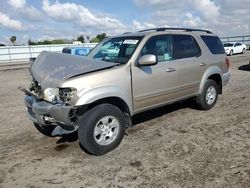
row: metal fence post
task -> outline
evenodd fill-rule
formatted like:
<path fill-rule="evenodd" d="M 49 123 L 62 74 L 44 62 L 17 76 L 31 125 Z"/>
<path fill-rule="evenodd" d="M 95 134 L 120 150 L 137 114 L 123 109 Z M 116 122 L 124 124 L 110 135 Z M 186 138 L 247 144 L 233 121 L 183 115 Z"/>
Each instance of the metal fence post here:
<path fill-rule="evenodd" d="M 28 45 L 30 58 L 32 58 L 31 49 L 29 43 Z"/>
<path fill-rule="evenodd" d="M 11 56 L 9 46 L 7 47 L 8 49 L 9 61 L 10 63 L 11 61 Z"/>

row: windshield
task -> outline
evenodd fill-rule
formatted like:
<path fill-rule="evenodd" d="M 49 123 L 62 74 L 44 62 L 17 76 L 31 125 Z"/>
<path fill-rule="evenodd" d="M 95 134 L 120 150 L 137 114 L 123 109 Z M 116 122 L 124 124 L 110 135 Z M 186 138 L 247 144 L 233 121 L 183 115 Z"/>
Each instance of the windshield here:
<path fill-rule="evenodd" d="M 223 43 L 224 47 L 232 47 L 233 45 L 233 43 L 224 43 L 224 45 Z"/>
<path fill-rule="evenodd" d="M 130 37 L 126 36 L 128 37 L 123 37 L 109 38 L 98 44 L 88 55 L 88 57 L 95 59 L 99 59 L 105 61 L 118 63 L 123 64 L 127 63 L 129 59 L 130 59 L 139 43 L 141 41 L 142 37 Z"/>

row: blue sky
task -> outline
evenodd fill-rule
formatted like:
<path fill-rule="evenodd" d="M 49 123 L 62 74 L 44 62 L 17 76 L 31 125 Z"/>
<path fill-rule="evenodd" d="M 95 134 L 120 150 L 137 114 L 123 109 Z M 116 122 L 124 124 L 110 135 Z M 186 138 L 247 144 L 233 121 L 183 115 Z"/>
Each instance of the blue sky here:
<path fill-rule="evenodd" d="M 209 29 L 221 36 L 243 35 L 250 34 L 250 0 L 239 0 L 235 1 L 229 0 L 177 0 L 179 1 L 166 0 L 76 0 L 1 0 L 0 13 L 0 43 L 8 44 L 10 36 L 14 35 L 17 36 L 17 44 L 26 44 L 29 38 L 34 41 L 40 40 L 61 38 L 70 39 L 76 38 L 80 34 L 87 36 L 93 37 L 97 34 L 104 32 L 109 35 L 113 35 L 129 31 L 135 31 L 147 28 L 158 27 L 185 27 Z"/>

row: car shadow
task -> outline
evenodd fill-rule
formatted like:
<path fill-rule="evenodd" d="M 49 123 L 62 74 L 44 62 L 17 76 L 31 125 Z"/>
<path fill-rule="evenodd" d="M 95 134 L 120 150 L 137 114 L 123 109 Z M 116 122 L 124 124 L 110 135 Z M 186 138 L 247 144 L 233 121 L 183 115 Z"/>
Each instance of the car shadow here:
<path fill-rule="evenodd" d="M 157 118 L 158 118 L 169 113 L 182 109 L 187 108 L 196 109 L 195 103 L 194 100 L 188 99 L 189 100 L 185 100 L 168 105 L 163 106 L 152 110 L 147 111 L 137 114 L 136 115 L 132 117 L 132 125 L 134 126 L 141 123 Z"/>
<path fill-rule="evenodd" d="M 65 135 L 61 137 L 60 136 L 56 143 L 60 145 L 61 144 L 67 143 L 74 142 L 78 140 L 78 131 L 75 131 L 75 132 L 68 134 Z"/>
<path fill-rule="evenodd" d="M 182 109 L 187 108 L 196 109 L 195 103 L 194 100 L 190 99 L 186 100 L 185 100 L 168 105 L 164 105 L 164 106 L 151 110 L 146 111 L 138 114 L 132 117 L 132 129 L 128 128 L 130 129 L 126 132 L 128 133 L 132 133 L 142 128 L 143 127 L 137 127 L 138 124 L 149 121 L 155 119 L 172 112 Z M 75 132 L 71 133 L 72 134 L 65 135 L 59 138 L 56 143 L 59 145 L 54 149 L 58 151 L 68 148 L 66 147 L 68 146 L 64 144 L 67 143 L 74 142 L 78 140 L 78 134 L 76 130 Z M 88 153 L 86 150 L 85 151 Z"/>
<path fill-rule="evenodd" d="M 250 61 L 249 64 L 243 65 L 237 68 L 240 70 L 245 71 L 250 71 Z"/>

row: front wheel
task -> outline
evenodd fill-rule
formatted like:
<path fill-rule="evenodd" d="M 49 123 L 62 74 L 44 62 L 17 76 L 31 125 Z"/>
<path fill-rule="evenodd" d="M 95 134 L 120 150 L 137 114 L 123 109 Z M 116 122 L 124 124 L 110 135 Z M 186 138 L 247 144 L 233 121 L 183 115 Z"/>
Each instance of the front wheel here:
<path fill-rule="evenodd" d="M 232 56 L 233 54 L 233 50 L 231 50 L 229 54 L 229 56 Z"/>
<path fill-rule="evenodd" d="M 245 48 L 243 48 L 242 53 L 243 55 L 245 52 Z"/>
<path fill-rule="evenodd" d="M 125 117 L 122 111 L 117 107 L 113 105 L 109 104 L 101 104 L 94 107 L 85 113 L 80 119 L 78 131 L 78 135 L 81 148 L 91 154 L 97 155 L 101 155 L 105 154 L 114 149 L 119 145 L 122 140 L 124 136 L 126 122 Z"/>
<path fill-rule="evenodd" d="M 202 93 L 197 97 L 196 102 L 199 109 L 204 110 L 208 110 L 212 108 L 213 108 L 216 103 L 218 96 L 218 89 L 219 87 L 217 83 L 213 80 L 209 80 L 211 79 L 207 80 L 204 86 Z"/>

